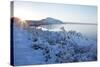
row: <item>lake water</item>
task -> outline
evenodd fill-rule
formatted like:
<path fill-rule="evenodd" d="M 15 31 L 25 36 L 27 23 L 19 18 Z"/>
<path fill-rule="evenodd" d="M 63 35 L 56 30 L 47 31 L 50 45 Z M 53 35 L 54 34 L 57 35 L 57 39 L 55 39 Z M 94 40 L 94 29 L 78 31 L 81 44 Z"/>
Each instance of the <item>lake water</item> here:
<path fill-rule="evenodd" d="M 65 27 L 63 28 L 67 31 L 71 31 L 70 30 L 82 33 L 82 35 L 90 38 L 97 39 L 97 25 L 95 25 L 89 24 L 91 25 L 87 24 L 53 24 L 51 25 L 43 25 L 44 28 L 46 28 L 51 31 L 61 31 L 60 27 L 61 28 L 62 27 Z"/>

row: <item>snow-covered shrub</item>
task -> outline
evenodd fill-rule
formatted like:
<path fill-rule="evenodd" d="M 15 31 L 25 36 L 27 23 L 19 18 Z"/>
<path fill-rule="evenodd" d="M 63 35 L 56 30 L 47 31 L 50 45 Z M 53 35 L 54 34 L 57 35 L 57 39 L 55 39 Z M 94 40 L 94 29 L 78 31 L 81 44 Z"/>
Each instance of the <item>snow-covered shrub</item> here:
<path fill-rule="evenodd" d="M 33 35 L 35 35 L 33 38 L 33 43 L 32 48 L 36 50 L 41 49 L 43 52 L 44 58 L 45 56 L 45 61 L 43 62 L 50 63 L 61 63 L 72 62 L 87 61 L 96 60 L 96 46 L 92 47 L 91 47 L 90 43 L 91 44 L 88 40 L 87 41 L 85 37 L 84 39 L 81 33 L 77 33 L 76 31 L 70 31 L 66 32 L 65 31 L 66 35 L 62 34 L 64 33 L 60 31 L 61 32 L 46 31 L 37 30 L 33 32 Z M 85 46 L 82 44 L 83 43 L 85 43 Z M 83 40 L 82 43 L 81 43 L 81 40 Z M 93 45 L 96 45 L 94 42 Z M 78 42 L 76 41 L 80 41 L 80 42 Z"/>

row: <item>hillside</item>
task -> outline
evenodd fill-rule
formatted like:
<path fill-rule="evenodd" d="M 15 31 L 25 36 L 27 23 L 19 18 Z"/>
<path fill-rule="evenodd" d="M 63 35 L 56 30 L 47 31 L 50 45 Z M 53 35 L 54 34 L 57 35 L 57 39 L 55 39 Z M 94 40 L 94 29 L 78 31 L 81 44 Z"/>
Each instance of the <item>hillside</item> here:
<path fill-rule="evenodd" d="M 16 65 L 39 64 L 46 64 L 59 63 L 76 62 L 92 61 L 96 61 L 97 59 L 97 51 L 96 40 L 93 40 L 83 36 L 80 32 L 72 31 L 65 31 L 63 30 L 59 32 L 49 31 L 47 30 L 45 31 L 41 29 L 33 28 L 26 28 L 28 29 L 21 28 L 15 25 L 14 26 L 14 32 L 13 30 L 14 34 L 14 64 Z"/>

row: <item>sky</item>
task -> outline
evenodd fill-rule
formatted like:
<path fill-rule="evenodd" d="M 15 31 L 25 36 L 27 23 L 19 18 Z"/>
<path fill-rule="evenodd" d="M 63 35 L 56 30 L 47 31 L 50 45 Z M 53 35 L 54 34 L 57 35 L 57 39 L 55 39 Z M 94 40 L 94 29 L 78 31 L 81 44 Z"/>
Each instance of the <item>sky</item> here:
<path fill-rule="evenodd" d="M 37 2 L 25 1 L 15 1 L 14 4 L 14 16 L 18 17 L 25 20 L 40 20 L 45 18 L 50 17 L 61 20 L 61 21 L 68 22 L 72 22 L 87 23 L 97 23 L 97 7 L 95 6 L 77 5 L 66 4 L 62 4 L 46 3 Z"/>

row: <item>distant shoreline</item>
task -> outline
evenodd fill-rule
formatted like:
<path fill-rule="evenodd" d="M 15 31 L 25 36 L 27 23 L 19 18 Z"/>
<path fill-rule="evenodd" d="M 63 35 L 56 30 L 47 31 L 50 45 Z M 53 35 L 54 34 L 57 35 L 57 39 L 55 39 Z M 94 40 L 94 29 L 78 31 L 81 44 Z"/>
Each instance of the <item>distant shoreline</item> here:
<path fill-rule="evenodd" d="M 87 25 L 98 25 L 94 23 L 74 23 L 70 22 L 72 23 L 62 23 L 65 24 L 79 24 L 82 25 L 80 24 Z"/>
<path fill-rule="evenodd" d="M 97 25 L 99 24 L 90 23 L 56 23 L 58 24 L 73 24 L 84 25 Z M 55 23 L 51 24 L 41 24 L 44 25 L 50 25 L 57 24 Z"/>

